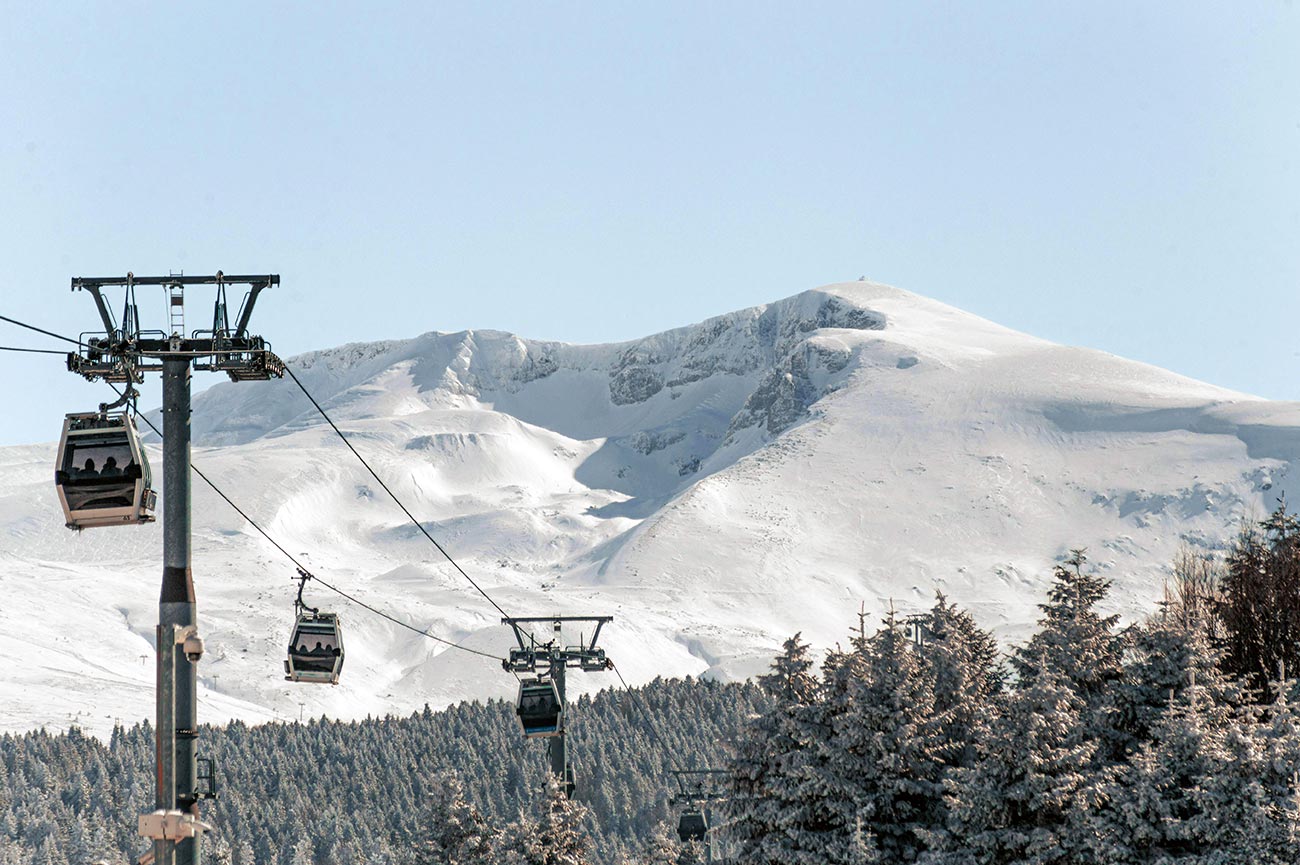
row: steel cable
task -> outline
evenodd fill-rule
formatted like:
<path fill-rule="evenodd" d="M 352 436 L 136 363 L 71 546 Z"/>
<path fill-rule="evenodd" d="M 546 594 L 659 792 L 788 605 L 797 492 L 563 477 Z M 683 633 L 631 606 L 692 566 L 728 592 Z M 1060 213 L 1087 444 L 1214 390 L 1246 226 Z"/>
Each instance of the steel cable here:
<path fill-rule="evenodd" d="M 435 641 L 463 651 L 502 662 L 507 659 L 478 650 L 470 648 L 422 630 L 364 602 L 312 573 L 228 496 L 205 474 L 190 461 L 190 468 L 222 499 L 301 571 L 308 573 L 311 579 L 355 604 L 395 624 Z M 153 432 L 161 437 L 161 432 L 145 415 L 138 415 Z M 117 388 L 110 383 L 110 387 L 121 395 Z"/>
<path fill-rule="evenodd" d="M 509 614 L 469 575 L 428 531 L 423 525 L 409 510 L 360 454 L 319 403 L 307 390 L 290 367 L 286 364 L 285 369 L 293 381 L 371 475 L 389 495 L 410 520 L 459 573 L 490 603 L 506 618 L 510 618 Z"/>

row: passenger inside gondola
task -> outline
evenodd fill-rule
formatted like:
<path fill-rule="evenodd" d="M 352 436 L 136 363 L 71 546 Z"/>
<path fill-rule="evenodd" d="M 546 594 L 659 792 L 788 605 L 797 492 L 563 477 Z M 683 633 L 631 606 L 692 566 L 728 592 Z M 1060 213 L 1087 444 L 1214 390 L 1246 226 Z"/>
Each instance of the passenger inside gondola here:
<path fill-rule="evenodd" d="M 129 446 L 114 444 L 105 445 L 91 442 L 81 445 L 69 446 L 66 460 L 68 481 L 63 485 L 69 507 L 75 510 L 132 506 L 135 498 L 135 476 L 139 473 L 130 471 L 134 465 Z"/>
<path fill-rule="evenodd" d="M 562 706 L 553 683 L 545 680 L 530 680 L 521 682 L 516 711 L 522 723 L 526 737 L 557 735 Z"/>
<path fill-rule="evenodd" d="M 294 663 L 297 668 L 305 672 L 333 672 L 335 660 L 340 654 L 336 637 L 331 634 L 303 634 L 304 639 L 300 640 L 294 653 Z M 314 637 L 314 646 L 309 646 L 312 641 Z"/>

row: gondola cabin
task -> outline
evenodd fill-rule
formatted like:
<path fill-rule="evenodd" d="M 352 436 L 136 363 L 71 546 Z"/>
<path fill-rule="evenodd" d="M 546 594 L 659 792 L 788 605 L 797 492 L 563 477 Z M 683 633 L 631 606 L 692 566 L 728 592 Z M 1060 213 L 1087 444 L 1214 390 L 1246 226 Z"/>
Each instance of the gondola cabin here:
<path fill-rule="evenodd" d="M 77 530 L 87 528 L 153 522 L 157 496 L 153 489 L 150 467 L 134 424 L 126 412 L 71 414 L 66 416 L 60 441 L 55 474 L 56 487 L 68 527 Z"/>
<path fill-rule="evenodd" d="M 682 813 L 679 819 L 678 833 L 680 840 L 684 843 L 690 841 L 705 842 L 708 830 L 708 825 L 704 814 L 697 810 L 689 810 Z"/>
<path fill-rule="evenodd" d="M 298 682 L 337 684 L 344 660 L 344 651 L 340 625 L 337 615 L 329 612 L 304 612 L 298 616 L 288 649 L 288 656 L 285 662 L 286 680 Z"/>
<path fill-rule="evenodd" d="M 521 681 L 516 710 L 522 724 L 525 737 L 532 738 L 556 736 L 560 734 L 560 721 L 563 709 L 558 692 L 553 681 L 549 679 L 528 679 Z"/>

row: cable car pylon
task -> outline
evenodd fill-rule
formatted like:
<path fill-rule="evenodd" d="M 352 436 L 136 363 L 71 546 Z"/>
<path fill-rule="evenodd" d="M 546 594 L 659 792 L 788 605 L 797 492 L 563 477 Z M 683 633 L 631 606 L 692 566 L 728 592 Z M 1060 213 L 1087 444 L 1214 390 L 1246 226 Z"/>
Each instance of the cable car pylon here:
<path fill-rule="evenodd" d="M 521 679 L 516 709 L 526 738 L 546 738 L 552 773 L 561 781 L 567 796 L 571 797 L 576 787 L 575 770 L 568 758 L 566 739 L 566 669 L 573 668 L 592 673 L 609 670 L 613 665 L 603 649 L 596 646 L 603 625 L 614 620 L 612 616 L 555 616 L 542 617 L 503 617 L 501 622 L 512 627 L 519 648 L 512 649 L 502 665 L 508 672 L 532 674 L 531 678 Z M 561 641 L 562 626 L 567 622 L 589 622 L 595 625 L 590 642 L 581 637 L 577 645 L 563 645 Z M 525 626 L 534 623 L 550 623 L 553 627 L 553 635 L 550 641 L 541 644 Z"/>
<path fill-rule="evenodd" d="M 695 842 L 704 846 L 706 862 L 713 862 L 718 828 L 714 821 L 713 803 L 723 802 L 731 797 L 715 783 L 729 773 L 723 769 L 705 768 L 689 770 L 678 769 L 670 770 L 679 788 L 670 801 L 675 806 L 685 806 L 679 815 L 678 836 L 682 843 Z"/>
<path fill-rule="evenodd" d="M 76 350 L 67 356 L 68 370 L 90 380 L 126 384 L 129 392 L 149 371 L 162 373 L 163 453 L 163 571 L 156 642 L 157 661 L 156 788 L 155 811 L 139 817 L 138 834 L 152 841 L 153 865 L 197 865 L 201 860 L 201 837 L 210 827 L 199 820 L 198 802 L 215 794 L 215 781 L 209 760 L 206 774 L 200 774 L 194 748 L 198 736 L 196 666 L 204 651 L 198 632 L 191 562 L 191 379 L 193 370 L 225 372 L 233 381 L 263 380 L 284 375 L 284 365 L 263 338 L 247 331 L 258 293 L 280 283 L 278 274 L 228 276 L 219 271 L 211 276 L 183 276 L 72 278 L 71 290 L 88 292 L 94 301 L 104 330 L 82 333 Z M 105 429 L 113 438 L 97 445 L 110 446 L 113 452 L 86 456 L 78 466 L 68 460 L 68 453 L 86 445 L 101 431 L 85 432 L 83 442 L 74 437 L 73 424 L 66 418 L 56 481 L 67 519 L 72 528 L 142 522 L 152 514 L 152 499 L 144 507 L 145 465 L 143 451 L 131 444 L 134 427 L 123 412 L 123 423 Z M 216 296 L 210 330 L 184 331 L 183 303 L 187 288 L 213 285 Z M 135 295 L 138 286 L 160 287 L 167 293 L 170 331 L 142 329 Z M 128 474 L 134 513 L 119 513 L 117 522 L 78 522 L 77 510 L 112 510 L 128 498 Z M 248 287 L 232 327 L 227 304 L 227 286 Z M 67 499 L 67 493 L 119 485 L 113 496 L 78 498 L 79 509 Z M 115 318 L 103 291 L 120 287 L 124 293 L 120 322 Z M 91 478 L 87 467 L 100 474 L 111 455 L 123 478 Z M 121 460 L 139 456 L 135 471 Z M 87 474 L 73 476 L 74 466 Z"/>

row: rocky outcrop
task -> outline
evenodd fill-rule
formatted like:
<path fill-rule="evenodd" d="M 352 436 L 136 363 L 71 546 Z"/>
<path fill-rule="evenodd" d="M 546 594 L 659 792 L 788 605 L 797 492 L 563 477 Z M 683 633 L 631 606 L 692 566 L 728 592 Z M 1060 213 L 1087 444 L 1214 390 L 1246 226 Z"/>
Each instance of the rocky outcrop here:
<path fill-rule="evenodd" d="M 637 365 L 627 365 L 615 372 L 610 381 L 610 396 L 615 405 L 627 405 L 646 401 L 663 389 L 665 380 L 658 372 L 649 366 Z"/>
<path fill-rule="evenodd" d="M 785 385 L 769 376 L 762 383 L 768 392 L 755 396 L 764 404 L 772 394 L 790 392 L 776 402 L 786 401 L 792 407 L 809 396 L 798 384 L 798 374 L 789 367 L 802 361 L 791 359 L 812 335 L 826 329 L 881 330 L 888 324 L 883 314 L 854 305 L 836 296 L 810 292 L 784 303 L 770 305 L 715 318 L 702 324 L 640 340 L 624 351 L 610 377 L 610 396 L 615 405 L 629 405 L 649 400 L 665 388 L 678 388 L 718 375 L 746 375 L 774 365 L 796 377 Z"/>
<path fill-rule="evenodd" d="M 812 405 L 839 386 L 832 378 L 848 366 L 852 355 L 845 349 L 820 345 L 806 341 L 786 358 L 786 362 L 769 373 L 750 396 L 741 410 L 734 417 L 728 430 L 729 437 L 739 430 L 762 424 L 770 435 L 777 435 L 807 416 Z"/>
<path fill-rule="evenodd" d="M 683 431 L 679 430 L 640 431 L 624 440 L 628 447 L 646 456 L 671 446 L 683 440 L 687 434 Z"/>

